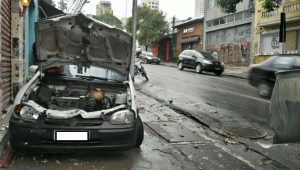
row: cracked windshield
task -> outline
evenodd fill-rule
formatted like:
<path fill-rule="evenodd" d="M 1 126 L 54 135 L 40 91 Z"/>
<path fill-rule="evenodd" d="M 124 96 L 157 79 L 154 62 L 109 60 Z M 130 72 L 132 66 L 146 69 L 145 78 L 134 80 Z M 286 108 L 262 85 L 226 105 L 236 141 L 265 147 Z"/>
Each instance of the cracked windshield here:
<path fill-rule="evenodd" d="M 300 169 L 300 4 L 300 0 L 0 0 L 0 169 L 15 170 L 132 170 L 229 170 Z"/>

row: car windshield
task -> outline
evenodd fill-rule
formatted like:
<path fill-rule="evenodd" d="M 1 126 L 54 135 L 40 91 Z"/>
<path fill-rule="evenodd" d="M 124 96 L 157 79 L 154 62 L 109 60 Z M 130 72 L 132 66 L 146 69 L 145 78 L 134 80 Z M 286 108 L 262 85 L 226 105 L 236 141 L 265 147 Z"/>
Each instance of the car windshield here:
<path fill-rule="evenodd" d="M 123 81 L 125 80 L 123 76 L 118 73 L 114 71 L 109 69 L 91 66 L 89 67 L 80 67 L 76 65 L 64 65 L 64 72 L 63 70 L 64 75 L 66 75 L 73 78 L 83 78 L 95 80 L 117 81 Z"/>
<path fill-rule="evenodd" d="M 203 52 L 201 52 L 201 53 L 205 59 L 210 60 L 217 61 L 218 59 L 218 57 L 213 55 L 209 53 Z"/>

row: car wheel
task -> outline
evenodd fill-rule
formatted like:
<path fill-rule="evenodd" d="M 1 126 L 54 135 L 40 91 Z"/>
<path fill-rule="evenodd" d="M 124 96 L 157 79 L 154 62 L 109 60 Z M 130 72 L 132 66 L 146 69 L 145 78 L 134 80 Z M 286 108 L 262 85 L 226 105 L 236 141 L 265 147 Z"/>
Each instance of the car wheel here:
<path fill-rule="evenodd" d="M 138 115 L 137 121 L 137 123 L 136 127 L 137 133 L 136 142 L 134 147 L 138 148 L 142 144 L 144 137 L 144 132 L 143 123 L 139 116 Z"/>
<path fill-rule="evenodd" d="M 183 70 L 184 68 L 183 67 L 183 63 L 180 61 L 178 64 L 178 68 L 179 70 Z"/>
<path fill-rule="evenodd" d="M 260 96 L 265 97 L 270 97 L 271 95 L 272 88 L 271 87 L 268 83 L 264 82 L 261 82 L 258 86 L 258 92 Z"/>
<path fill-rule="evenodd" d="M 202 67 L 200 63 L 199 62 L 196 66 L 195 71 L 198 73 L 202 73 Z"/>
<path fill-rule="evenodd" d="M 223 73 L 219 71 L 215 72 L 216 77 L 217 76 L 219 76 Z"/>
<path fill-rule="evenodd" d="M 161 63 L 159 62 L 155 63 L 158 65 Z"/>

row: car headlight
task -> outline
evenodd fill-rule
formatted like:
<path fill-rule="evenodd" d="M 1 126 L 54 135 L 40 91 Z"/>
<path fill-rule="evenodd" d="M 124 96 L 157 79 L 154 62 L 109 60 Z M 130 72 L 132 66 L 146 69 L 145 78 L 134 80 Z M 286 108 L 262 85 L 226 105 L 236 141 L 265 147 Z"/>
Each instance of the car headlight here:
<path fill-rule="evenodd" d="M 22 119 L 26 120 L 30 120 L 32 121 L 37 120 L 40 114 L 38 111 L 33 108 L 29 106 L 24 105 L 22 106 L 18 105 L 17 107 L 16 105 L 15 112 L 19 114 Z"/>
<path fill-rule="evenodd" d="M 152 57 L 147 57 L 148 60 L 152 60 Z"/>
<path fill-rule="evenodd" d="M 212 64 L 212 62 L 208 60 L 203 60 L 203 63 L 208 64 Z"/>
<path fill-rule="evenodd" d="M 111 115 L 110 119 L 110 123 L 113 124 L 118 124 L 116 125 L 124 124 L 128 124 L 133 123 L 135 118 L 135 114 L 132 111 L 128 110 L 121 110 L 123 111 L 119 111 Z"/>

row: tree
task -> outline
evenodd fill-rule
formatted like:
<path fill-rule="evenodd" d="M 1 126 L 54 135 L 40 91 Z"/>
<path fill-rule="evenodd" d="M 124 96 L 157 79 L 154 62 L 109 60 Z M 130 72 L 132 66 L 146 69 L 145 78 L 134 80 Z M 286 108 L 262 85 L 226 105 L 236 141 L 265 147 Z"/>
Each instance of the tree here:
<path fill-rule="evenodd" d="M 243 0 L 216 0 L 218 6 L 219 6 L 227 13 L 235 13 L 236 11 L 236 5 L 241 2 L 243 2 Z M 271 11 L 277 8 L 280 4 L 282 0 L 262 0 L 262 6 L 265 10 L 270 11 Z M 253 4 L 253 2 L 255 0 L 251 0 Z"/>
<path fill-rule="evenodd" d="M 105 23 L 116 27 L 116 28 L 123 29 L 123 24 L 121 20 L 120 20 L 116 17 L 110 14 L 102 14 L 104 15 L 93 16 L 93 18 L 100 21 Z"/>
<path fill-rule="evenodd" d="M 162 12 L 157 10 L 153 10 L 146 6 L 141 6 L 143 7 L 138 7 L 137 22 L 137 38 L 140 44 L 142 45 L 146 45 L 146 48 L 149 43 L 155 42 L 159 42 L 159 40 L 164 36 L 165 32 L 166 34 L 169 30 L 165 15 Z M 127 20 L 125 28 L 126 28 L 127 32 L 131 33 L 132 27 L 132 17 L 131 17 L 127 19 Z"/>

